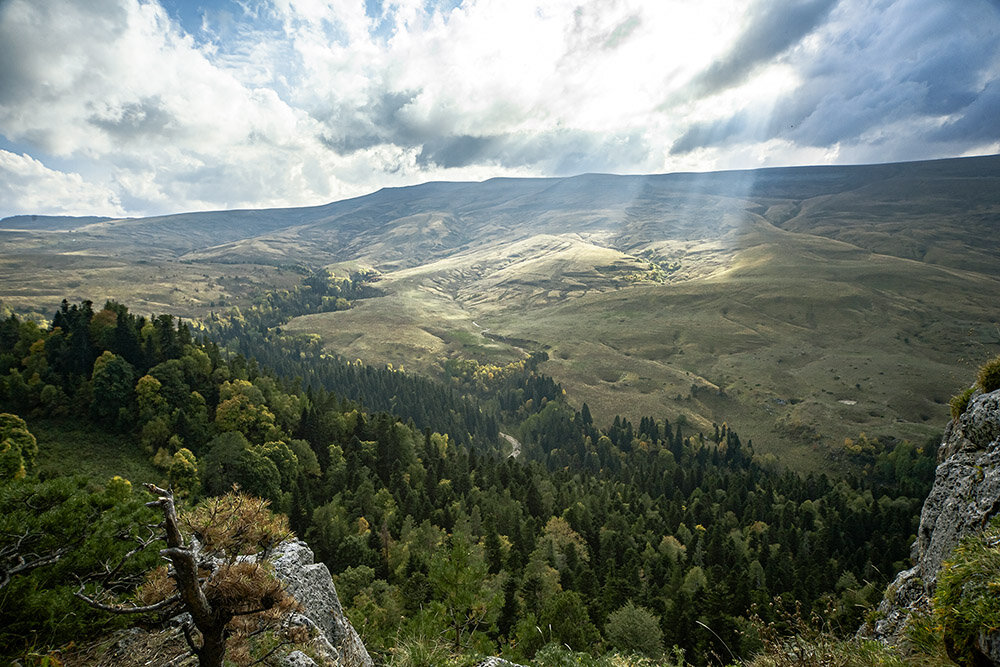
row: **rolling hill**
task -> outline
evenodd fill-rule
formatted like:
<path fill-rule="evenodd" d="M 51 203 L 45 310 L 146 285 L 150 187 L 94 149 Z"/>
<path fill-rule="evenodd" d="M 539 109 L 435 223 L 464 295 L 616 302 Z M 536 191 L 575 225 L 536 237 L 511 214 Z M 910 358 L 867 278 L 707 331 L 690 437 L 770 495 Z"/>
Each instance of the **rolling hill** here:
<path fill-rule="evenodd" d="M 587 402 L 598 420 L 620 415 L 684 416 L 700 429 L 726 420 L 759 448 L 800 469 L 827 467 L 826 455 L 860 432 L 926 441 L 936 436 L 950 396 L 962 387 L 971 370 L 1000 347 L 1000 156 L 913 163 L 642 176 L 587 175 L 558 179 L 494 179 L 480 183 L 427 183 L 310 208 L 190 213 L 143 219 L 19 217 L 0 221 L 0 299 L 18 311 L 51 312 L 61 298 L 119 299 L 136 310 L 168 311 L 196 318 L 224 304 L 243 303 L 257 288 L 293 285 L 304 270 L 326 266 L 340 272 L 362 265 L 377 269 L 385 296 L 358 302 L 352 310 L 296 318 L 285 329 L 320 334 L 328 348 L 346 356 L 434 375 L 442 359 L 454 355 L 501 363 L 541 349 L 550 355 L 542 369 L 564 384 L 572 403 Z"/>

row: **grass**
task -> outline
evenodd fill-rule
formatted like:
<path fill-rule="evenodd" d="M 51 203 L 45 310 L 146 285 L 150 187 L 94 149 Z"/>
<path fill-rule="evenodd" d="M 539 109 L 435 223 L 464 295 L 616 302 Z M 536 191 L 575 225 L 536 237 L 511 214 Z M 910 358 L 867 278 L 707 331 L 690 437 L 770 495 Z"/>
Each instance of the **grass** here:
<path fill-rule="evenodd" d="M 211 302 L 245 303 L 256 286 L 282 288 L 299 280 L 295 265 L 350 267 L 369 264 L 383 272 L 384 297 L 359 302 L 353 310 L 296 318 L 287 329 L 320 334 L 328 348 L 350 358 L 436 375 L 441 358 L 462 357 L 503 364 L 537 348 L 550 353 L 543 370 L 562 382 L 573 404 L 587 402 L 599 423 L 624 416 L 685 417 L 701 430 L 726 420 L 742 437 L 801 470 L 826 470 L 845 437 L 888 435 L 922 442 L 937 437 L 949 413 L 948 398 L 964 388 L 969 372 L 1000 351 L 1000 326 L 994 300 L 1000 289 L 1000 245 L 989 231 L 1000 208 L 1000 159 L 984 158 L 925 164 L 637 178 L 590 176 L 564 180 L 498 180 L 480 184 L 438 184 L 395 190 L 315 209 L 275 212 L 193 214 L 161 219 L 101 223 L 73 232 L 4 232 L 0 265 L 3 305 L 50 312 L 61 298 L 119 299 L 138 312 L 167 312 L 198 318 L 212 309 Z M 534 342 L 504 343 L 493 336 Z M 670 271 L 651 271 L 650 260 Z"/>
<path fill-rule="evenodd" d="M 36 436 L 39 448 L 37 463 L 39 472 L 43 477 L 72 474 L 84 474 L 98 481 L 104 481 L 118 475 L 136 484 L 147 482 L 163 483 L 163 474 L 154 468 L 149 457 L 142 449 L 137 440 L 129 436 L 99 432 L 84 423 L 44 418 L 26 418 L 29 431 Z"/>
<path fill-rule="evenodd" d="M 75 304 L 88 298 L 101 307 L 109 298 L 126 304 L 135 312 L 144 316 L 167 313 L 189 318 L 199 318 L 232 305 L 246 305 L 257 289 L 289 288 L 302 278 L 293 271 L 264 266 L 217 264 L 183 264 L 154 257 L 140 261 L 130 261 L 114 256 L 65 254 L 48 250 L 26 249 L 23 253 L 0 256 L 0 296 L 5 306 L 23 313 L 36 312 L 49 319 L 64 298 Z M 132 254 L 123 250 L 122 257 Z"/>
<path fill-rule="evenodd" d="M 988 327 L 979 333 L 975 325 L 996 316 L 988 295 L 996 292 L 996 280 L 932 265 L 871 254 L 835 241 L 760 226 L 747 229 L 743 249 L 736 242 L 721 270 L 719 254 L 713 254 L 703 277 L 657 283 L 618 284 L 602 276 L 588 283 L 588 271 L 611 264 L 605 248 L 592 250 L 577 242 L 541 237 L 535 245 L 522 243 L 386 275 L 380 285 L 390 293 L 386 297 L 364 301 L 349 311 L 296 318 L 287 329 L 320 333 L 328 347 L 345 356 L 433 374 L 441 357 L 458 356 L 496 362 L 518 357 L 520 350 L 482 336 L 484 332 L 537 342 L 551 356 L 541 369 L 563 383 L 576 406 L 587 402 L 598 421 L 621 414 L 636 420 L 645 414 L 673 419 L 682 414 L 701 431 L 726 421 L 763 453 L 772 452 L 800 471 L 830 469 L 829 454 L 860 432 L 906 438 L 922 443 L 937 436 L 949 411 L 947 399 L 961 385 L 990 339 Z M 687 270 L 699 274 L 691 258 Z M 613 260 L 627 266 L 627 255 Z"/>
<path fill-rule="evenodd" d="M 904 437 L 921 442 L 937 435 L 948 414 L 946 399 L 961 384 L 984 347 L 968 335 L 971 323 L 996 317 L 986 295 L 996 292 L 993 281 L 898 259 L 844 252 L 836 243 L 789 237 L 781 244 L 735 253 L 732 269 L 714 278 L 588 295 L 573 302 L 484 318 L 501 334 L 551 342 L 550 360 L 542 369 L 564 383 L 572 400 L 587 401 L 597 418 L 609 419 L 612 414 L 671 416 L 682 412 L 699 425 L 726 420 L 745 438 L 752 437 L 759 450 L 785 454 L 796 467 L 826 467 L 825 454 L 860 431 Z M 780 425 L 798 423 L 821 435 L 818 442 L 792 436 Z"/>

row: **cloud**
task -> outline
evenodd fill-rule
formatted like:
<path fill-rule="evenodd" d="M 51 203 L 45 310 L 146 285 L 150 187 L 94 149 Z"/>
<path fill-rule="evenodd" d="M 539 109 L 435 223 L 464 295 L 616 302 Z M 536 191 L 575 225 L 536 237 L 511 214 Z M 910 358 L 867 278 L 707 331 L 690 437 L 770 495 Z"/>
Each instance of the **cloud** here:
<path fill-rule="evenodd" d="M 769 62 L 799 42 L 810 33 L 823 21 L 838 0 L 759 0 L 749 11 L 751 18 L 748 25 L 726 54 L 714 62 L 693 81 L 688 92 L 700 95 L 709 95 L 720 90 L 743 82 L 758 66 Z"/>
<path fill-rule="evenodd" d="M 941 141 L 976 141 L 995 142 L 1000 140 L 1000 81 L 994 80 L 989 83 L 979 95 L 971 99 L 939 129 L 931 135 L 933 139 Z"/>
<path fill-rule="evenodd" d="M 0 149 L 0 201 L 5 202 L 7 209 L 4 214 L 30 214 L 41 211 L 71 215 L 78 215 L 82 212 L 96 215 L 121 216 L 124 212 L 114 192 L 87 182 L 77 173 L 66 173 L 48 168 L 40 162 L 25 154 L 17 154 Z"/>
<path fill-rule="evenodd" d="M 884 160 L 912 158 L 915 143 L 926 157 L 942 155 L 963 140 L 966 146 L 986 146 L 991 139 L 996 142 L 1000 104 L 996 91 L 1000 82 L 1000 61 L 995 45 L 998 24 L 992 8 L 982 3 L 942 3 L 923 0 L 881 2 L 870 8 L 859 2 L 842 2 L 813 36 L 783 57 L 797 74 L 798 83 L 779 96 L 762 119 L 759 105 L 748 105 L 710 119 L 693 121 L 670 146 L 671 154 L 681 156 L 705 149 L 779 139 L 796 146 L 813 147 L 868 145 L 880 147 L 871 153 Z M 879 15 L 879 23 L 869 21 L 873 14 Z"/>
<path fill-rule="evenodd" d="M 647 159 L 650 150 L 639 133 L 608 136 L 604 134 L 565 130 L 543 133 L 512 133 L 488 136 L 462 136 L 444 137 L 424 143 L 416 159 L 418 165 L 457 168 L 485 162 L 508 168 L 531 166 L 541 166 L 546 173 L 557 175 L 575 174 L 583 172 L 622 170 Z"/>
<path fill-rule="evenodd" d="M 87 122 L 122 141 L 128 142 L 145 137 L 167 138 L 172 135 L 177 124 L 177 120 L 157 95 L 136 101 L 125 102 L 114 107 L 107 105 L 87 118 Z"/>
<path fill-rule="evenodd" d="M 81 197 L 80 214 L 116 207 L 135 215 L 198 209 L 315 204 L 395 185 L 442 179 L 559 175 L 588 171 L 648 172 L 757 166 L 811 160 L 930 158 L 988 149 L 997 142 L 1000 3 L 977 0 L 728 0 L 706 4 L 679 0 L 524 0 L 439 0 L 213 0 L 210 12 L 172 0 L 168 12 L 155 0 L 0 0 L 0 147 L 27 164 L 58 166 L 38 173 L 38 196 L 23 179 L 18 201 L 38 201 L 41 212 L 62 210 L 62 195 L 47 204 L 54 183 L 63 181 Z"/>

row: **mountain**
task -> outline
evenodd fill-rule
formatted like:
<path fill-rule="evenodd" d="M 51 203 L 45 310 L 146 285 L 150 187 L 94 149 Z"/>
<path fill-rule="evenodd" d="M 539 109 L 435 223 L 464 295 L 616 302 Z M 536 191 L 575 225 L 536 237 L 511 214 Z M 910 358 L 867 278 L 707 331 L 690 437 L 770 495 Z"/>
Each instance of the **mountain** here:
<path fill-rule="evenodd" d="M 587 402 L 596 417 L 682 414 L 700 430 L 727 418 L 759 447 L 804 470 L 826 467 L 845 439 L 863 432 L 925 442 L 948 412 L 946 403 L 971 370 L 1000 347 L 1000 319 L 995 306 L 1000 283 L 1000 155 L 902 164 L 792 168 L 640 176 L 588 175 L 554 179 L 493 179 L 480 183 L 426 183 L 309 208 L 190 213 L 141 219 L 8 218 L 0 222 L 0 292 L 6 307 L 50 313 L 61 298 L 116 298 L 133 308 L 201 317 L 225 304 L 245 304 L 257 288 L 281 289 L 299 282 L 303 270 L 327 266 L 340 274 L 363 265 L 378 270 L 384 296 L 360 301 L 351 310 L 298 317 L 285 330 L 318 333 L 332 352 L 435 375 L 443 358 L 460 356 L 500 364 L 536 350 L 549 354 L 542 370 L 564 384 L 572 401 Z"/>

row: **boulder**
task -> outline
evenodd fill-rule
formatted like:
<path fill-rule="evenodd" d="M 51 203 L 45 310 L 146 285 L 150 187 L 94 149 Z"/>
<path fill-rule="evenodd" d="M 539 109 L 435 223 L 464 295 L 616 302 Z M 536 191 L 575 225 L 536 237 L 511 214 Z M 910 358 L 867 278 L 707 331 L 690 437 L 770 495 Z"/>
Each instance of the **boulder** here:
<path fill-rule="evenodd" d="M 525 667 L 525 666 L 510 662 L 498 657 L 490 657 L 478 663 L 475 667 Z"/>

